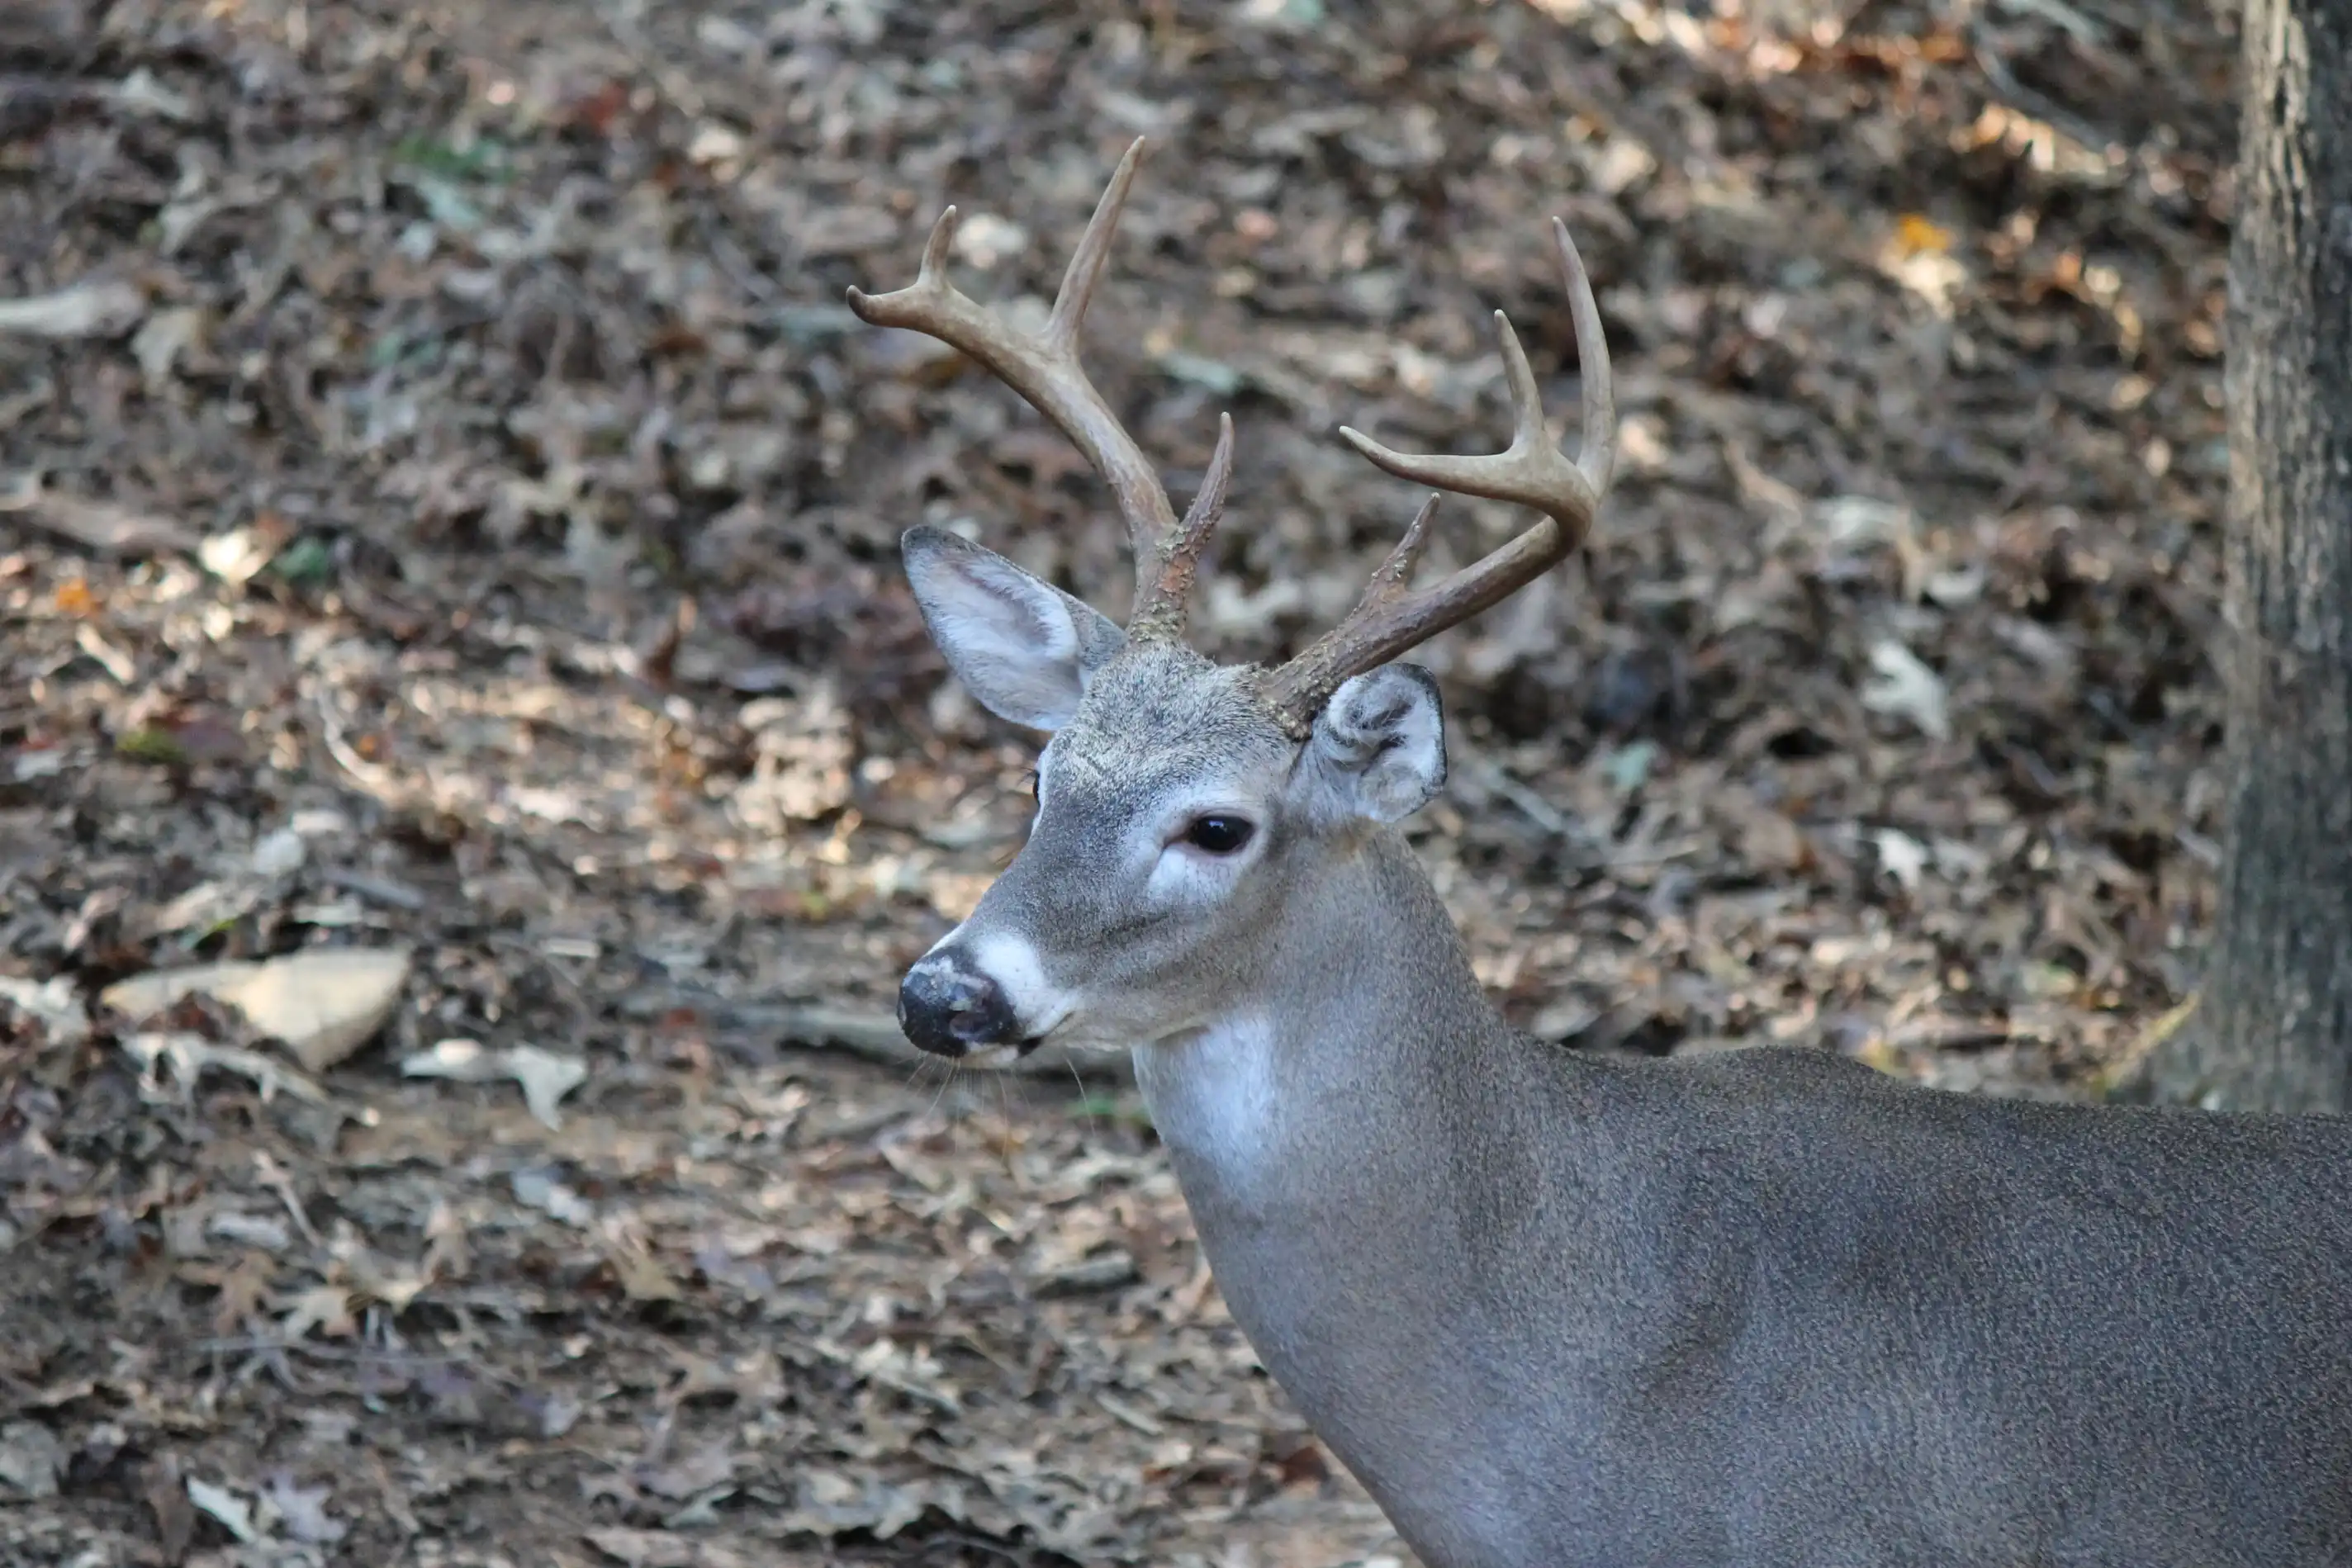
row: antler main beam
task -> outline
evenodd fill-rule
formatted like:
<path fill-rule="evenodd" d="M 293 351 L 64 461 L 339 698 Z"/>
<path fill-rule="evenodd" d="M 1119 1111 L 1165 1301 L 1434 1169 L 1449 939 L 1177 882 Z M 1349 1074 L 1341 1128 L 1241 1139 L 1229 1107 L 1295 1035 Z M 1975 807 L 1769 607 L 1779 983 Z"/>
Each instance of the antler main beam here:
<path fill-rule="evenodd" d="M 1049 320 L 1042 331 L 1026 335 L 953 287 L 946 273 L 959 214 L 953 205 L 942 212 L 927 242 L 915 284 L 889 293 L 870 296 L 853 287 L 848 291 L 849 307 L 868 324 L 908 329 L 933 336 L 977 361 L 1018 392 L 1068 437 L 1108 484 L 1129 533 L 1136 567 L 1136 620 L 1146 635 L 1181 634 L 1182 595 L 1209 528 L 1213 527 L 1230 470 L 1231 423 L 1226 423 L 1202 497 L 1216 493 L 1213 505 L 1196 504 L 1181 526 L 1155 469 L 1086 374 L 1076 351 L 1083 320 L 1103 268 L 1146 143 L 1139 137 L 1123 155 L 1066 270 Z"/>
<path fill-rule="evenodd" d="M 1261 694 L 1294 733 L 1303 734 L 1337 686 L 1505 599 L 1571 553 L 1588 536 L 1613 476 L 1617 431 L 1609 352 L 1588 274 L 1563 223 L 1555 218 L 1551 229 L 1570 302 L 1583 382 L 1583 442 L 1575 464 L 1564 457 L 1548 434 L 1537 382 L 1517 334 L 1500 310 L 1495 316 L 1516 419 L 1513 441 L 1504 452 L 1486 456 L 1400 454 L 1347 427 L 1339 433 L 1360 455 L 1391 474 L 1452 492 L 1511 502 L 1543 511 L 1545 518 L 1475 563 L 1421 590 L 1408 591 L 1404 584 L 1423 541 L 1435 497 L 1423 508 L 1354 610 L 1339 625 L 1261 681 Z"/>

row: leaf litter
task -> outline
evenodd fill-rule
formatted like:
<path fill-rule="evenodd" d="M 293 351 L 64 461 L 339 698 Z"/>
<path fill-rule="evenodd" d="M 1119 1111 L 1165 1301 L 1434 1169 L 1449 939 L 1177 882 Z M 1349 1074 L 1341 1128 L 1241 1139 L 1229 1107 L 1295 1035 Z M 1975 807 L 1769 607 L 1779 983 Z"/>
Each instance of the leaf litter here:
<path fill-rule="evenodd" d="M 1538 220 L 1564 214 L 1593 268 L 1619 370 L 1626 471 L 1586 562 L 1419 653 L 1444 683 L 1458 768 L 1414 835 L 1505 1011 L 1563 1048 L 1660 1052 L 1790 1040 L 1984 1092 L 2089 1095 L 2190 1007 L 2217 859 L 2217 613 L 2233 23 L 2204 8 L 1574 5 L 1023 6 L 602 6 L 35 2 L 1 19 L 0 129 L 0 1167 L 5 1169 L 0 1555 L 32 1562 L 1393 1563 L 1402 1550 L 1265 1376 L 1225 1313 L 1128 1079 L 1084 1059 L 996 1080 L 926 1067 L 895 1036 L 896 976 L 969 907 L 1021 837 L 1029 744 L 947 682 L 892 556 L 908 523 L 959 525 L 1117 613 L 1128 570 L 1098 485 L 1016 400 L 933 344 L 858 328 L 841 290 L 903 282 L 939 206 L 962 204 L 964 286 L 989 299 L 1044 299 L 1125 141 L 1155 138 L 1088 334 L 1095 376 L 1183 493 L 1229 404 L 1242 434 L 1234 510 L 1204 594 L 1203 643 L 1227 660 L 1286 653 L 1345 607 L 1419 498 L 1336 448 L 1330 426 L 1474 451 L 1505 428 L 1488 312 L 1507 309 L 1561 409 L 1577 378 Z M 1450 502 L 1429 570 L 1467 561 L 1514 524 L 1506 508 Z"/>

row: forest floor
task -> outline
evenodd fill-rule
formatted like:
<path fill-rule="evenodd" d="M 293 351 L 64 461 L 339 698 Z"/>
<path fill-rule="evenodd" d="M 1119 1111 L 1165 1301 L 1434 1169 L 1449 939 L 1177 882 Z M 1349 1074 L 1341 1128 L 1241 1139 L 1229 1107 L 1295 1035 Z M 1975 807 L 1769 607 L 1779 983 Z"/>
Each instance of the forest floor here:
<path fill-rule="evenodd" d="M 1087 336 L 1096 378 L 1186 497 L 1226 409 L 1241 433 L 1234 505 L 1195 618 L 1201 645 L 1227 660 L 1283 654 L 1342 610 L 1419 499 L 1333 438 L 1342 422 L 1408 448 L 1494 450 L 1508 428 L 1489 314 L 1518 323 L 1561 428 L 1575 427 L 1576 363 L 1544 220 L 1564 215 L 1592 269 L 1617 367 L 1622 476 L 1588 558 L 1425 651 L 1449 704 L 1454 779 L 1414 834 L 1503 1009 L 1562 1048 L 1661 1053 L 1790 1040 L 1983 1092 L 2095 1095 L 2189 1003 L 2214 890 L 2222 310 L 2235 45 L 2212 7 L 2060 0 L 1102 4 L 885 0 L 28 0 L 0 14 L 0 1560 L 67 1564 L 1136 1563 L 1311 1568 L 1403 1560 L 1378 1515 L 1311 1440 L 1224 1313 L 1161 1155 L 1117 1071 L 947 1080 L 894 1049 L 894 983 L 1018 845 L 1030 741 L 947 686 L 895 563 L 904 526 L 951 521 L 1119 614 L 1129 570 L 1099 484 L 1011 394 L 925 341 L 857 324 L 843 290 L 907 282 L 940 207 L 962 205 L 958 278 L 983 299 L 1047 296 L 1118 152 L 1152 141 Z M 141 973 L 319 947 L 373 953 L 390 1023 L 355 1052 L 311 1038 L 307 1068 L 216 999 L 119 1010 L 98 993 Z M 1445 508 L 1433 570 L 1505 537 L 1506 507 Z"/>

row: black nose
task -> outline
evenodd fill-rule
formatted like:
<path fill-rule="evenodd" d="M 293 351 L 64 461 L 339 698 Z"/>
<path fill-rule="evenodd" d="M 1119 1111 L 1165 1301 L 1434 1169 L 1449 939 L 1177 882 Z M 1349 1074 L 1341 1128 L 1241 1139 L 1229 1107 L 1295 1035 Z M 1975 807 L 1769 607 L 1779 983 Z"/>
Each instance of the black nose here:
<path fill-rule="evenodd" d="M 919 1049 L 947 1057 L 960 1057 L 978 1046 L 1009 1042 L 1014 1036 L 1017 1024 L 1003 991 L 991 978 L 964 967 L 950 951 L 929 956 L 908 971 L 899 991 L 898 1018 L 903 1032 Z"/>

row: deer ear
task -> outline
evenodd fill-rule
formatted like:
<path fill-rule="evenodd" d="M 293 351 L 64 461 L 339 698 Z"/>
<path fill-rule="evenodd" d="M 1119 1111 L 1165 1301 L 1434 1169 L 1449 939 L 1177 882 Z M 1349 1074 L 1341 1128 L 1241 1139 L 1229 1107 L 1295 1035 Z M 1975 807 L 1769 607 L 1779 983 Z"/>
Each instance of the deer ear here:
<path fill-rule="evenodd" d="M 931 636 L 960 680 L 985 707 L 1013 723 L 1049 731 L 1060 728 L 1074 715 L 1087 679 L 1124 644 L 1124 632 L 1108 618 L 998 555 L 943 528 L 918 525 L 902 535 L 902 553 L 911 587 Z"/>
<path fill-rule="evenodd" d="M 1339 687 L 1317 718 L 1294 773 L 1306 807 L 1319 824 L 1331 825 L 1352 819 L 1391 823 L 1408 815 L 1430 800 L 1444 784 L 1446 769 L 1441 700 L 1434 676 L 1416 664 L 1388 664 L 1352 678 Z"/>

